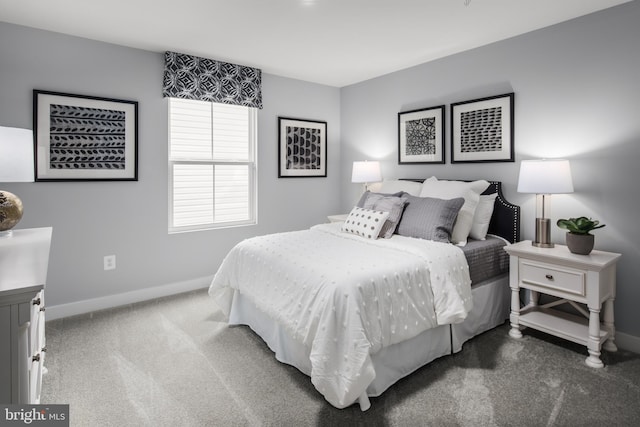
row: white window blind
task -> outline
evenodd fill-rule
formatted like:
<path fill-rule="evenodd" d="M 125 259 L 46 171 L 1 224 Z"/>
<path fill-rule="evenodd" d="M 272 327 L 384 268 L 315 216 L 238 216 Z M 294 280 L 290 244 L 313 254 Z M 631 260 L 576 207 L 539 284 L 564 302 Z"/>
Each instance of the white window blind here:
<path fill-rule="evenodd" d="M 169 129 L 170 221 L 169 232 L 196 230 L 239 225 L 256 224 L 255 184 L 256 168 L 255 162 L 257 109 L 249 107 L 175 98 L 169 98 Z"/>

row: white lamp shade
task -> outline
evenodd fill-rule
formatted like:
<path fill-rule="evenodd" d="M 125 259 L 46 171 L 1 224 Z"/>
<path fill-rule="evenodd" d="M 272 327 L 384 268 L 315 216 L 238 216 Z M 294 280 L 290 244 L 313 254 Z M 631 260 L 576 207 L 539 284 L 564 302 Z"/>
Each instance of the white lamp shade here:
<path fill-rule="evenodd" d="M 352 183 L 365 183 L 378 182 L 382 180 L 380 165 L 378 161 L 353 161 L 352 178 Z"/>
<path fill-rule="evenodd" d="M 0 182 L 6 183 L 11 182 L 34 182 L 33 134 L 31 130 L 18 128 L 4 127 L 0 127 Z"/>
<path fill-rule="evenodd" d="M 552 194 L 573 193 L 573 185 L 569 160 L 555 159 L 544 159 L 542 160 L 525 160 L 521 162 L 519 176 L 517 191 L 521 193 Z"/>

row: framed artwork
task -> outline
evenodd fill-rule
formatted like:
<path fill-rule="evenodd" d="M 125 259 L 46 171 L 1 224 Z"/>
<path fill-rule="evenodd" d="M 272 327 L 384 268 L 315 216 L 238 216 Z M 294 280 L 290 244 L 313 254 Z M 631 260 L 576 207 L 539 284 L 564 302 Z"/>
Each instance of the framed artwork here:
<path fill-rule="evenodd" d="M 398 164 L 421 163 L 445 163 L 444 127 L 445 105 L 398 113 Z"/>
<path fill-rule="evenodd" d="M 327 122 L 323 121 L 308 120 L 280 117 L 278 119 L 279 159 L 278 176 L 282 178 L 291 177 L 327 177 Z"/>
<path fill-rule="evenodd" d="M 474 162 L 514 162 L 514 93 L 507 94 L 451 104 L 451 163 Z"/>
<path fill-rule="evenodd" d="M 138 152 L 137 141 L 138 129 L 137 116 L 138 102 L 45 91 L 33 90 L 35 155 L 35 181 L 87 181 L 91 180 L 112 181 L 119 180 L 138 181 L 137 156 Z"/>

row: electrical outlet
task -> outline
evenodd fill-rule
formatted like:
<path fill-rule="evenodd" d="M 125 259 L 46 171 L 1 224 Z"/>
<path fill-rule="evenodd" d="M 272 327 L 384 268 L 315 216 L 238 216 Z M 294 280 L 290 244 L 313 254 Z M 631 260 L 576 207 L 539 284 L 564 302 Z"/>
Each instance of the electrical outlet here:
<path fill-rule="evenodd" d="M 116 256 L 114 255 L 106 255 L 108 256 L 104 256 L 104 270 L 114 270 L 116 267 Z"/>

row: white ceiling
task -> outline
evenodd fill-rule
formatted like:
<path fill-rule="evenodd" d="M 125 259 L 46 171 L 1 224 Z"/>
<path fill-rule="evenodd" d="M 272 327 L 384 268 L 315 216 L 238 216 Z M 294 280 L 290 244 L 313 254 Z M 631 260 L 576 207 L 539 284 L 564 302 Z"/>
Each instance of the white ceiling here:
<path fill-rule="evenodd" d="M 0 0 L 0 21 L 8 22 L 158 52 L 169 50 L 260 68 L 267 73 L 339 87 L 351 84 L 544 27 L 626 2 L 631 0 L 43 0 Z"/>

